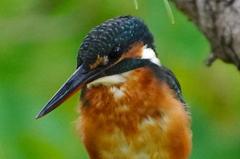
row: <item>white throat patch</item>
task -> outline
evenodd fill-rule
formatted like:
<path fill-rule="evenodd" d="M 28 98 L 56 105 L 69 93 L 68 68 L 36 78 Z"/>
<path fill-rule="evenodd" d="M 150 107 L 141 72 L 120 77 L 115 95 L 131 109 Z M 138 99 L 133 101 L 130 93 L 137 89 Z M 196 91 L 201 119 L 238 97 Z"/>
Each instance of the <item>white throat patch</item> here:
<path fill-rule="evenodd" d="M 159 59 L 157 58 L 155 53 L 153 49 L 149 48 L 147 48 L 146 44 L 143 49 L 142 56 L 141 58 L 144 59 L 150 59 L 151 62 L 160 66 L 161 64 Z"/>
<path fill-rule="evenodd" d="M 94 82 L 92 82 L 88 84 L 87 85 L 88 88 L 92 88 L 90 87 L 95 86 L 101 85 L 108 86 L 113 85 L 118 83 L 122 83 L 126 81 L 126 77 L 128 76 L 130 71 L 120 74 L 108 76 L 103 77 L 93 81 Z"/>

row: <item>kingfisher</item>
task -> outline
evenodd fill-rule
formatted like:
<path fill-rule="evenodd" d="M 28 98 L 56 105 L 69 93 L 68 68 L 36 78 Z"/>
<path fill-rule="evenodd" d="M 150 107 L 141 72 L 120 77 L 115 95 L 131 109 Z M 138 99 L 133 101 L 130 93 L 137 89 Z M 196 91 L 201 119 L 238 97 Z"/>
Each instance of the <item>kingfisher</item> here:
<path fill-rule="evenodd" d="M 143 20 L 129 15 L 117 17 L 106 21 L 93 29 L 89 33 L 84 39 L 78 52 L 77 61 L 77 69 L 57 92 L 35 118 L 40 118 L 55 109 L 75 93 L 81 89 L 80 102 L 80 116 L 77 125 L 81 139 L 91 159 L 187 159 L 191 151 L 191 135 L 190 125 L 191 117 L 184 100 L 179 82 L 171 70 L 161 64 L 157 56 L 154 44 L 154 38 Z"/>

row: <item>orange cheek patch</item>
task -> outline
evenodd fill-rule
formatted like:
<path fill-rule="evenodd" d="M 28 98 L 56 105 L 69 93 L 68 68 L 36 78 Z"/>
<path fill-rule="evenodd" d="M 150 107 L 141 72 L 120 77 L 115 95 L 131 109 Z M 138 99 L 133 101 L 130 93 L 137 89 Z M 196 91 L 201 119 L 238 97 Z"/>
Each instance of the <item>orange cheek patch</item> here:
<path fill-rule="evenodd" d="M 116 63 L 120 61 L 125 58 L 140 58 L 142 57 L 143 47 L 144 49 L 144 44 L 141 42 L 136 42 L 138 43 L 134 43 L 129 51 L 123 54 L 122 56 Z M 103 63 L 105 56 L 104 57 L 100 57 L 99 54 L 96 61 L 94 61 L 96 62 L 90 65 L 90 69 L 92 69 L 96 68 L 99 64 Z"/>
<path fill-rule="evenodd" d="M 98 54 L 98 57 L 96 61 L 94 61 L 96 62 L 90 65 L 90 69 L 94 69 L 96 67 L 101 63 L 102 63 L 105 57 L 100 57 Z"/>
<path fill-rule="evenodd" d="M 144 46 L 142 42 L 138 42 L 138 43 L 133 44 L 131 48 L 128 52 L 124 53 L 122 57 L 125 58 L 141 58 L 142 56 L 142 54 Z"/>

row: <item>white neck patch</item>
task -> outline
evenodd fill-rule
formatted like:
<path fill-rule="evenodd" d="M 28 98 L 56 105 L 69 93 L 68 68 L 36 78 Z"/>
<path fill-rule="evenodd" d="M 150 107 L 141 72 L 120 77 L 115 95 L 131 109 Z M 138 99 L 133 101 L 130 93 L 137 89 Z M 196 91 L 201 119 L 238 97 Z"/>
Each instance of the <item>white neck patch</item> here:
<path fill-rule="evenodd" d="M 157 58 L 155 53 L 153 49 L 149 48 L 147 48 L 146 44 L 143 49 L 142 55 L 141 59 L 150 59 L 151 62 L 160 66 L 161 64 L 159 59 Z"/>
<path fill-rule="evenodd" d="M 104 86 L 108 86 L 116 84 L 125 82 L 126 81 L 126 77 L 130 75 L 128 74 L 132 71 L 129 71 L 121 74 L 119 74 L 108 76 L 103 77 L 93 81 L 91 83 L 87 84 L 87 87 L 90 88 L 93 86 L 104 85 Z"/>

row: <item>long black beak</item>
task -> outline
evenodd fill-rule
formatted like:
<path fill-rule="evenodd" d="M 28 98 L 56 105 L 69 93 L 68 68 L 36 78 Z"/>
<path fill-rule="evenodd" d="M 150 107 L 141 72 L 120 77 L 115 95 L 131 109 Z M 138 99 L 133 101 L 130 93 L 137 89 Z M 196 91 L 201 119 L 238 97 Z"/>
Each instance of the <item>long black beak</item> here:
<path fill-rule="evenodd" d="M 47 114 L 56 108 L 69 98 L 79 90 L 87 84 L 100 77 L 104 76 L 104 70 L 98 71 L 100 70 L 92 70 L 88 72 L 85 71 L 81 65 L 73 74 L 64 84 L 50 100 L 40 112 L 36 117 L 36 119 L 40 118 Z"/>

